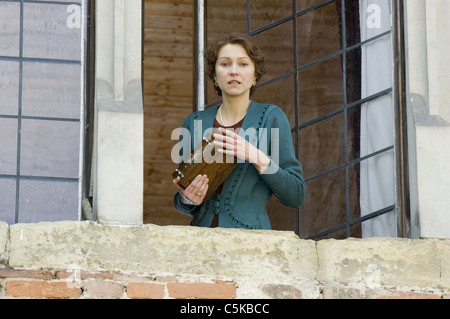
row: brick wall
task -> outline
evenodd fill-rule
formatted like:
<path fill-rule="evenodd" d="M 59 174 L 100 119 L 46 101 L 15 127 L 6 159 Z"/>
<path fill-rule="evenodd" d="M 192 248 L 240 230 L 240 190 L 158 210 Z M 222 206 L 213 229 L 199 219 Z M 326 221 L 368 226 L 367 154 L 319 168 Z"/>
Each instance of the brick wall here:
<path fill-rule="evenodd" d="M 17 269 L 5 267 L 0 269 L 0 298 L 37 298 L 56 299 L 79 298 L 99 298 L 118 299 L 122 298 L 139 299 L 155 299 L 172 298 L 183 299 L 190 298 L 231 299 L 236 297 L 236 284 L 232 282 L 226 282 L 221 280 L 194 278 L 182 278 L 175 276 L 148 276 L 136 274 L 127 274 L 119 272 L 94 272 L 77 269 L 51 270 L 35 270 Z"/>
<path fill-rule="evenodd" d="M 235 229 L 211 229 L 191 227 L 146 225 L 139 227 L 106 226 L 90 222 L 67 222 L 7 225 L 0 221 L 0 298 L 92 299 L 96 298 L 117 299 L 239 299 L 247 298 L 300 299 L 450 299 L 450 240 L 409 240 L 384 238 L 312 241 L 300 240 L 294 233 L 271 231 L 247 231 Z"/>
<path fill-rule="evenodd" d="M 5 268 L 0 269 L 0 298 L 24 298 L 65 299 L 84 298 L 95 299 L 99 298 L 108 299 L 235 299 L 237 286 L 235 282 L 212 279 L 186 278 L 179 278 L 175 276 L 147 276 L 132 274 L 126 274 L 118 272 L 92 272 L 81 270 L 76 271 L 70 270 L 34 270 Z M 406 290 L 400 290 L 393 288 L 362 288 L 331 285 L 324 285 L 321 289 L 320 298 L 325 299 L 450 299 L 449 290 L 441 289 L 426 289 L 422 291 Z M 302 294 L 300 290 L 288 285 L 267 285 L 264 290 L 268 298 L 281 299 L 302 299 Z"/>

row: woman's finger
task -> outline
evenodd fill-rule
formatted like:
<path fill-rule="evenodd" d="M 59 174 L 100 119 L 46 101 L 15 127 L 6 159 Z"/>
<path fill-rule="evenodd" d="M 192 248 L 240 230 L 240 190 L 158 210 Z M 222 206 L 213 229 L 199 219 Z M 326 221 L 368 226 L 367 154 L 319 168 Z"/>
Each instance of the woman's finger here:
<path fill-rule="evenodd" d="M 217 148 L 219 152 L 228 155 L 232 155 L 238 158 L 246 161 L 249 160 L 249 153 L 252 146 L 248 141 L 231 130 L 223 130 L 219 130 L 225 133 L 225 135 L 219 136 L 222 134 L 215 134 L 215 139 L 214 143 Z"/>
<path fill-rule="evenodd" d="M 202 184 L 202 185 L 197 191 L 195 195 L 197 196 L 199 201 L 202 203 L 205 197 L 209 186 L 207 180 L 206 182 Z"/>
<path fill-rule="evenodd" d="M 240 141 L 242 144 L 242 137 L 241 137 L 230 130 L 226 130 L 227 134 L 227 135 L 218 134 L 214 134 L 215 139 L 213 143 L 218 149 L 219 148 L 235 149 Z"/>
<path fill-rule="evenodd" d="M 173 180 L 173 183 L 175 187 L 176 187 L 179 192 L 183 193 L 185 189 L 179 184 L 179 183 L 181 179 L 181 178 L 179 175 L 177 178 Z"/>
<path fill-rule="evenodd" d="M 208 184 L 209 181 L 206 175 L 198 175 L 190 185 L 184 190 L 183 195 L 195 204 L 200 205 L 203 201 L 205 197 Z"/>

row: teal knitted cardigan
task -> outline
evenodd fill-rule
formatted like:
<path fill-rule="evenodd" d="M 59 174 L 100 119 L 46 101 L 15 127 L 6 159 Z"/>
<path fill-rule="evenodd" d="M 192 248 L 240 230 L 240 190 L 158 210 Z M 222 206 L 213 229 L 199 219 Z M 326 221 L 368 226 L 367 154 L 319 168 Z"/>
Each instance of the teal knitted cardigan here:
<path fill-rule="evenodd" d="M 182 213 L 192 217 L 191 226 L 210 227 L 215 214 L 219 215 L 219 227 L 228 228 L 261 229 L 271 229 L 271 224 L 267 213 L 266 206 L 272 195 L 276 196 L 281 203 L 289 207 L 296 208 L 303 203 L 305 195 L 305 184 L 302 167 L 295 155 L 292 139 L 290 124 L 284 112 L 278 107 L 274 105 L 257 103 L 252 101 L 242 125 L 241 132 L 250 128 L 261 129 L 268 129 L 263 131 L 266 135 L 269 146 L 264 148 L 270 151 L 275 149 L 270 145 L 272 129 L 278 129 L 279 139 L 278 145 L 278 156 L 266 153 L 272 159 L 268 169 L 269 173 L 259 173 L 253 165 L 247 162 L 240 162 L 225 181 L 220 195 L 215 193 L 201 205 L 192 207 L 182 203 L 178 191 L 174 197 L 174 205 Z M 201 135 L 200 140 L 206 130 L 212 128 L 216 117 L 217 107 L 202 111 L 194 112 L 184 122 L 183 127 L 189 130 L 194 136 L 194 131 Z M 261 149 L 260 144 L 261 136 L 256 134 L 253 136 L 246 135 L 245 138 Z M 191 150 L 199 141 L 191 138 Z"/>

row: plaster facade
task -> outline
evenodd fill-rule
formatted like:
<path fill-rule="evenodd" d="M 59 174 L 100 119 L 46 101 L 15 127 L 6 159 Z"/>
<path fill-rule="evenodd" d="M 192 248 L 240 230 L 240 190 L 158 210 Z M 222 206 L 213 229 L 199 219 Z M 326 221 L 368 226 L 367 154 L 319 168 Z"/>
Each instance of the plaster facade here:
<path fill-rule="evenodd" d="M 143 220 L 143 107 L 141 69 L 141 35 L 142 31 L 141 18 L 141 1 L 137 0 L 122 0 L 97 0 L 96 5 L 96 28 L 95 111 L 93 172 L 93 213 L 89 213 L 89 208 L 85 210 L 85 216 L 106 224 L 135 225 L 141 225 Z"/>

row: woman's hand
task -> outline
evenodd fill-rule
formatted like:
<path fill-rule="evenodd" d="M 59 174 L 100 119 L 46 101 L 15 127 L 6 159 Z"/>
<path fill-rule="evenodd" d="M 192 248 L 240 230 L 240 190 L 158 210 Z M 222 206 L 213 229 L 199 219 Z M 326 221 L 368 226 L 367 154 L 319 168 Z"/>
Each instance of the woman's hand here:
<path fill-rule="evenodd" d="M 239 159 L 247 161 L 253 164 L 257 170 L 261 173 L 268 167 L 270 163 L 270 159 L 260 150 L 244 138 L 235 133 L 233 130 L 229 130 L 222 128 L 218 128 L 219 133 L 214 134 L 215 139 L 213 143 L 218 149 L 219 152 L 229 155 L 233 155 Z"/>
<path fill-rule="evenodd" d="M 198 175 L 185 190 L 180 184 L 179 186 L 180 176 L 173 180 L 173 182 L 177 189 L 183 196 L 196 205 L 201 205 L 207 193 L 209 180 L 206 175 Z"/>

